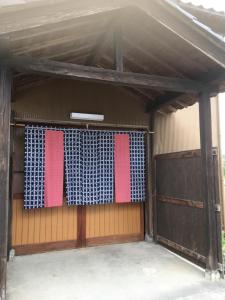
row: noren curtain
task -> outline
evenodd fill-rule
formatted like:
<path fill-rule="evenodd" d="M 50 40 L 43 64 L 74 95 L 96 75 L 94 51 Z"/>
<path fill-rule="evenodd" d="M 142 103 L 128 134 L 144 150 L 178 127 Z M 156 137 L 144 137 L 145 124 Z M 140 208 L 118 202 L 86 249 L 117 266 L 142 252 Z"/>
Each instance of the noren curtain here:
<path fill-rule="evenodd" d="M 44 207 L 45 167 L 45 158 L 44 154 L 45 146 L 45 132 L 47 129 L 54 130 L 59 130 L 64 132 L 64 164 L 66 197 L 68 205 L 83 205 L 112 203 L 115 197 L 114 192 L 114 138 L 115 134 L 129 134 L 130 146 L 131 202 L 139 202 L 145 200 L 145 155 L 144 132 L 136 131 L 113 131 L 91 130 L 68 128 L 61 128 L 27 125 L 25 128 L 25 167 L 24 208 L 33 208 Z"/>

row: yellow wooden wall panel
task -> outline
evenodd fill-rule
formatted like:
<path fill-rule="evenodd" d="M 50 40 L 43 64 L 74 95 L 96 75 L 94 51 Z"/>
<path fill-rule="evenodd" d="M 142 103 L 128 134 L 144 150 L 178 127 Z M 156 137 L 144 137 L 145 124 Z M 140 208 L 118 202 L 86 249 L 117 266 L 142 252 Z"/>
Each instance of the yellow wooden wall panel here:
<path fill-rule="evenodd" d="M 77 236 L 77 207 L 67 207 L 66 204 L 62 207 L 56 208 L 45 208 L 29 210 L 24 210 L 23 205 L 23 199 L 17 199 L 13 200 L 12 215 L 12 246 L 26 245 L 33 244 L 45 243 L 72 240 L 76 240 Z"/>
<path fill-rule="evenodd" d="M 77 210 L 76 206 L 68 207 L 65 203 L 63 207 L 42 209 L 24 210 L 23 205 L 23 200 L 19 199 L 13 200 L 12 229 L 12 246 L 35 244 L 72 240 L 76 240 L 77 236 Z M 141 233 L 141 210 L 144 207 L 139 203 L 132 203 L 130 204 L 116 204 L 87 206 L 86 213 L 86 238 L 120 235 L 136 234 Z"/>
<path fill-rule="evenodd" d="M 141 209 L 143 209 L 142 204 L 138 203 L 132 203 L 128 204 L 114 204 L 95 206 L 97 205 L 88 206 L 86 212 L 86 237 L 88 238 L 118 235 L 136 234 L 141 233 L 141 222 L 144 220 L 141 220 Z"/>

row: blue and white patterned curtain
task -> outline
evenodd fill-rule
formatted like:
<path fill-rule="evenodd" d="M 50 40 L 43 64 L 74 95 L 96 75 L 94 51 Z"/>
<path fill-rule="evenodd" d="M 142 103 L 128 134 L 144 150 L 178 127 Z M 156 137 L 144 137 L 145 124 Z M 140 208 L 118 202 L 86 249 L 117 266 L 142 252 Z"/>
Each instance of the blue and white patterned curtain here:
<path fill-rule="evenodd" d="M 77 204 L 82 205 L 112 203 L 114 195 L 113 191 L 114 187 L 113 166 L 114 168 L 113 153 L 113 134 L 110 132 L 92 131 L 88 131 L 73 129 L 71 129 L 65 132 L 65 161 L 66 183 L 67 200 L 69 205 Z"/>
<path fill-rule="evenodd" d="M 67 203 L 70 205 L 74 204 L 79 205 L 83 204 L 83 165 L 82 144 L 83 140 L 81 135 L 80 130 L 74 129 L 66 129 L 64 135 L 64 148 L 65 154 L 64 152 L 65 162 L 65 171 L 66 187 Z"/>
<path fill-rule="evenodd" d="M 131 171 L 131 198 L 132 202 L 143 202 L 145 199 L 145 150 L 144 133 L 142 132 L 133 132 L 131 133 L 130 134 L 130 149 Z"/>
<path fill-rule="evenodd" d="M 24 207 L 28 209 L 44 207 L 44 127 L 29 126 L 25 126 L 25 152 L 24 175 Z"/>
<path fill-rule="evenodd" d="M 114 133 L 129 133 L 130 139 L 131 178 L 131 198 L 132 202 L 139 202 L 145 200 L 145 155 L 144 132 L 126 131 L 111 131 L 89 130 L 66 128 L 58 128 L 35 126 L 32 125 L 25 128 L 25 180 L 24 203 L 25 208 L 35 208 L 44 207 L 44 135 L 45 129 L 64 130 L 65 181 L 67 201 L 68 205 L 78 205 L 101 204 L 112 203 L 114 200 Z"/>

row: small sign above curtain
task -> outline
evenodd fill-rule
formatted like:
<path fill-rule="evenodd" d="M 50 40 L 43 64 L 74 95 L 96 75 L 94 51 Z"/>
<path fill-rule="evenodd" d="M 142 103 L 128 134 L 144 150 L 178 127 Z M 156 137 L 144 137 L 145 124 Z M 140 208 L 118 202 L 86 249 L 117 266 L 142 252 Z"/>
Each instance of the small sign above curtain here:
<path fill-rule="evenodd" d="M 46 167 L 45 134 L 47 130 L 63 132 L 64 138 L 64 165 L 66 197 L 68 205 L 84 205 L 112 203 L 115 199 L 115 194 L 114 190 L 115 186 L 115 151 L 115 134 L 129 135 L 129 150 L 130 188 L 131 202 L 139 202 L 145 200 L 145 167 L 144 132 L 136 131 L 120 131 L 90 130 L 70 128 L 62 128 L 27 125 L 25 128 L 25 176 L 24 199 L 24 207 L 28 209 L 33 208 L 46 207 Z M 61 174 L 57 179 L 57 185 L 61 185 Z M 62 158 L 62 148 L 60 151 L 60 161 Z M 54 145 L 56 151 L 57 149 L 57 144 Z M 62 160 L 59 167 L 62 166 Z"/>

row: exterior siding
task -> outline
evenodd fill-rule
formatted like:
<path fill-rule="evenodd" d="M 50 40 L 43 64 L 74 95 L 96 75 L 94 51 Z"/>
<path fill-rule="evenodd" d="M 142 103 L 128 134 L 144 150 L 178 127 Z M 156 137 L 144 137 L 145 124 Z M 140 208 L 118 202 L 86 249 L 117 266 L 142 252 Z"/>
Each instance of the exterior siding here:
<path fill-rule="evenodd" d="M 198 104 L 194 105 L 171 114 L 165 115 L 156 114 L 154 132 L 155 130 L 154 139 L 154 154 L 160 154 L 172 152 L 187 151 L 187 150 L 200 149 L 200 143 L 199 120 Z M 211 101 L 212 113 L 212 124 L 213 144 L 214 148 L 219 146 L 218 117 L 218 99 L 213 97 Z"/>

